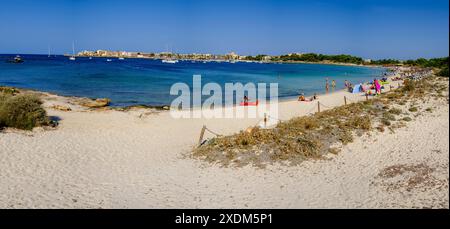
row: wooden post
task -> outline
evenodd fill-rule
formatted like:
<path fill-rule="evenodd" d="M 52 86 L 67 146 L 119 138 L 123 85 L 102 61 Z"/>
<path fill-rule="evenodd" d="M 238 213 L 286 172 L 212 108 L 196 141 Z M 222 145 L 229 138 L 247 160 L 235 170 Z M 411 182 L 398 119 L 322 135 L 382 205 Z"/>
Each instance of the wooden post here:
<path fill-rule="evenodd" d="M 320 102 L 316 103 L 318 104 L 318 111 L 320 114 Z"/>
<path fill-rule="evenodd" d="M 266 129 L 267 125 L 267 115 L 268 114 L 264 113 L 264 126 Z"/>
<path fill-rule="evenodd" d="M 344 104 L 347 105 L 347 99 L 345 95 L 344 98 Z"/>
<path fill-rule="evenodd" d="M 368 94 L 367 93 L 365 94 L 366 100 L 367 102 L 368 100 Z"/>
<path fill-rule="evenodd" d="M 203 140 L 204 135 L 206 128 L 206 127 L 207 126 L 203 125 L 200 135 L 198 145 L 200 146 Z"/>

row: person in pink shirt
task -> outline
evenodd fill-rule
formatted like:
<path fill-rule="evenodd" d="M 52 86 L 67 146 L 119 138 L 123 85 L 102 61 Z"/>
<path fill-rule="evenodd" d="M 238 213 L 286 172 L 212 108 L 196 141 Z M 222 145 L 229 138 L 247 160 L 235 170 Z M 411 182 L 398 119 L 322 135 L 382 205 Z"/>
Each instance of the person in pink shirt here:
<path fill-rule="evenodd" d="M 378 95 L 381 94 L 381 86 L 378 80 L 376 79 L 374 79 L 374 81 L 376 92 Z"/>

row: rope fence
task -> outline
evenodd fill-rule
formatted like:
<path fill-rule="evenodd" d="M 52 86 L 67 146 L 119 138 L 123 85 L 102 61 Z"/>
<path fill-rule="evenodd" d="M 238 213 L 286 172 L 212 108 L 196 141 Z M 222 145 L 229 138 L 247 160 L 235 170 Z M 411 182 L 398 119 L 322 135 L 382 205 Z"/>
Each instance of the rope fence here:
<path fill-rule="evenodd" d="M 205 130 L 212 134 L 218 136 L 216 137 L 224 136 L 222 134 L 218 134 L 217 132 L 211 130 L 205 126 Z"/>
<path fill-rule="evenodd" d="M 332 109 L 337 106 L 340 106 L 340 104 L 334 105 L 333 106 L 325 105 L 323 102 L 317 101 L 317 105 L 314 105 L 307 111 L 305 115 L 312 115 L 318 112 L 321 112 L 321 108 L 330 109 Z M 203 145 L 206 141 L 207 140 L 203 140 L 204 136 L 204 135 L 206 131 L 218 137 L 224 136 L 224 135 L 210 129 L 204 125 L 203 126 L 200 135 L 198 146 L 199 146 Z M 268 121 L 269 120 L 274 120 L 278 122 L 279 123 L 288 121 L 289 120 L 284 120 L 265 114 L 263 119 L 259 119 L 257 123 L 252 126 L 257 126 L 263 121 L 265 129 L 267 127 Z M 344 96 L 344 105 L 348 105 L 350 103 L 355 103 L 360 102 L 359 100 L 351 99 L 346 96 Z M 367 95 L 366 96 L 366 100 L 368 100 L 369 99 Z"/>

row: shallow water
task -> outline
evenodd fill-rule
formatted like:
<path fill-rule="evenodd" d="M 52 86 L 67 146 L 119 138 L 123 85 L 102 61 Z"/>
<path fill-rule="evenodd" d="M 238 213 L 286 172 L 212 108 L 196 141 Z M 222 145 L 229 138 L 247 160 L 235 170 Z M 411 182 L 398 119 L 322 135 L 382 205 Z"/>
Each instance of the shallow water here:
<path fill-rule="evenodd" d="M 325 78 L 336 80 L 337 89 L 343 89 L 345 79 L 355 84 L 370 81 L 375 77 L 380 77 L 386 70 L 382 68 L 377 68 L 315 64 L 292 64 L 228 63 L 180 61 L 176 64 L 164 64 L 160 60 L 138 59 L 131 59 L 119 60 L 113 57 L 111 62 L 107 62 L 105 58 L 78 58 L 74 61 L 70 61 L 67 57 L 61 56 L 33 55 L 21 55 L 25 62 L 21 64 L 13 64 L 5 62 L 16 55 L 0 55 L 0 85 L 19 87 L 45 91 L 68 96 L 79 96 L 95 98 L 110 97 L 113 106 L 127 106 L 140 104 L 153 105 L 161 105 L 170 104 L 173 99 L 178 96 L 170 96 L 170 88 L 174 83 L 182 82 L 192 86 L 192 75 L 202 75 L 202 85 L 211 82 L 215 82 L 223 86 L 226 83 L 279 83 L 279 99 L 293 97 L 302 92 L 308 95 L 325 92 Z M 202 99 L 209 98 L 205 95 Z"/>

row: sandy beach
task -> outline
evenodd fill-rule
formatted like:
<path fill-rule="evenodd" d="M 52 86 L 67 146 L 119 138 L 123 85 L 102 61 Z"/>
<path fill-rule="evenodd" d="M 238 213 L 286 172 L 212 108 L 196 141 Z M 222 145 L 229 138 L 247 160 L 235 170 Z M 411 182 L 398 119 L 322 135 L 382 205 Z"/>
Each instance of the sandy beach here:
<path fill-rule="evenodd" d="M 125 112 L 114 110 L 88 111 L 68 102 L 62 97 L 48 94 L 44 100 L 48 115 L 60 118 L 59 125 L 55 130 L 36 128 L 31 132 L 8 129 L 0 132 L 0 208 L 449 208 L 448 184 L 449 174 L 449 104 L 440 100 L 430 100 L 422 107 L 433 107 L 433 112 L 422 112 L 404 127 L 392 132 L 374 133 L 356 138 L 354 142 L 343 147 L 341 153 L 327 155 L 326 159 L 306 161 L 297 166 L 274 164 L 262 169 L 251 166 L 239 167 L 223 167 L 217 164 L 212 164 L 191 157 L 191 151 L 196 145 L 203 125 L 223 135 L 233 134 L 256 124 L 261 119 L 173 119 L 168 111 L 156 111 L 145 109 L 137 109 Z M 307 103 L 290 100 L 279 102 L 279 119 L 284 120 L 308 114 L 316 109 L 318 103 Z M 351 102 L 366 100 L 364 95 L 339 91 L 331 94 L 319 96 L 319 101 L 326 106 L 323 110 L 344 104 L 344 96 Z M 70 106 L 73 110 L 68 112 L 53 109 L 54 105 Z M 206 133 L 205 138 L 215 137 L 210 133 Z"/>

